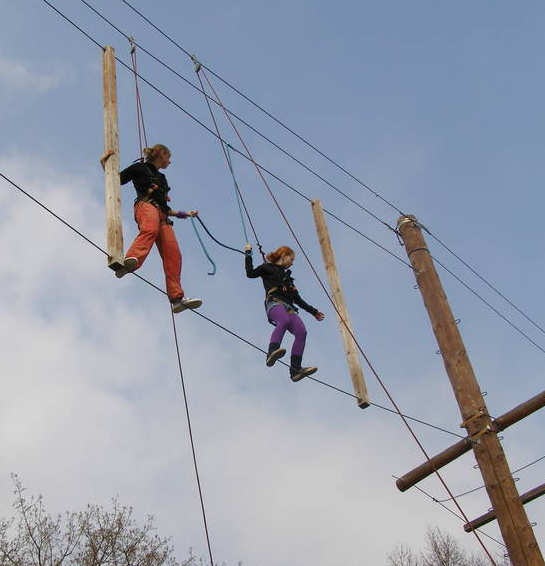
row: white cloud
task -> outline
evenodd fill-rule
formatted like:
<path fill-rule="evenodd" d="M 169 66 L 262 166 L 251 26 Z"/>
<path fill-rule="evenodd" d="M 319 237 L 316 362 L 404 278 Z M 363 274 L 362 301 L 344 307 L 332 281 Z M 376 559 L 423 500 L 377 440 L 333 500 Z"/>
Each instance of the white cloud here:
<path fill-rule="evenodd" d="M 0 477 L 0 516 L 8 513 L 9 472 L 18 472 L 30 490 L 43 493 L 51 510 L 76 509 L 89 501 L 106 503 L 116 493 L 139 514 L 155 513 L 161 533 L 173 536 L 180 555 L 191 545 L 199 554 L 206 555 L 166 299 L 130 277 L 119 281 L 107 270 L 103 256 L 2 181 L 0 188 L 2 259 L 0 266 L 1 367 L 0 432 L 3 465 Z M 214 550 L 217 560 L 242 561 L 247 565 L 310 564 L 318 566 L 383 564 L 385 554 L 399 541 L 418 545 L 428 524 L 436 524 L 455 532 L 461 528 L 450 516 L 418 495 L 397 493 L 390 473 L 402 473 L 422 460 L 395 417 L 371 409 L 361 412 L 352 401 L 330 393 L 310 382 L 291 384 L 281 369 L 265 371 L 262 360 L 186 312 L 178 318 L 187 387 Z M 0 169 L 101 244 L 103 237 L 101 181 L 68 176 L 35 156 L 0 156 Z M 222 301 L 221 319 L 238 327 L 243 317 L 234 301 Z M 468 460 L 448 471 L 449 480 L 467 480 Z M 489 506 L 481 493 L 468 504 L 470 515 L 476 515 Z M 161 277 L 152 259 L 145 268 L 157 282 Z M 437 414 L 452 402 L 436 396 Z M 473 550 L 474 540 L 459 536 Z M 441 493 L 435 482 L 430 490 Z"/>
<path fill-rule="evenodd" d="M 4 57 L 0 57 L 0 82 L 4 88 L 12 90 L 25 90 L 40 94 L 54 89 L 59 87 L 63 79 L 63 73 L 57 70 L 49 72 L 41 70 L 32 69 L 27 63 L 10 59 Z"/>

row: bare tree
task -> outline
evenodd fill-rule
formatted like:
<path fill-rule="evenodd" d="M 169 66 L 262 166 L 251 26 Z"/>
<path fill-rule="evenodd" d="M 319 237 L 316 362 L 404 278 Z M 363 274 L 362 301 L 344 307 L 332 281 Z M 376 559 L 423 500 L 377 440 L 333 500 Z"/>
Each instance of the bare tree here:
<path fill-rule="evenodd" d="M 388 556 L 388 566 L 421 566 L 421 563 L 417 555 L 408 547 L 404 545 L 398 545 Z"/>
<path fill-rule="evenodd" d="M 387 562 L 388 566 L 488 566 L 491 564 L 489 558 L 483 555 L 470 555 L 463 550 L 457 541 L 449 534 L 436 527 L 427 529 L 425 541 L 426 545 L 424 550 L 418 554 L 408 547 L 403 545 L 398 545 L 387 557 Z M 511 562 L 502 555 L 495 558 L 496 564 L 504 566 L 509 566 Z"/>
<path fill-rule="evenodd" d="M 153 525 L 153 519 L 150 515 L 140 527 L 135 520 L 132 507 L 121 506 L 115 498 L 109 511 L 98 505 L 88 505 L 84 511 L 67 513 L 53 517 L 46 512 L 42 497 L 26 496 L 24 487 L 18 477 L 14 475 L 15 516 L 8 520 L 0 520 L 0 566 L 190 566 L 198 564 L 196 557 L 191 555 L 185 562 L 177 562 L 169 540 L 158 536 Z"/>

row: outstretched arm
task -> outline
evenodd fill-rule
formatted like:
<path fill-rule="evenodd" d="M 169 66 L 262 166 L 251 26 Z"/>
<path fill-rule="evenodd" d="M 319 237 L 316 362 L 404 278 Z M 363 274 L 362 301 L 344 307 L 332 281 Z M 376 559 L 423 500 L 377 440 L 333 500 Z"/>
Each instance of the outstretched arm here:
<path fill-rule="evenodd" d="M 266 268 L 266 264 L 263 264 L 254 269 L 253 264 L 252 251 L 252 247 L 250 244 L 246 244 L 245 249 L 245 264 L 246 274 L 248 278 L 256 278 L 262 276 L 265 272 Z"/>

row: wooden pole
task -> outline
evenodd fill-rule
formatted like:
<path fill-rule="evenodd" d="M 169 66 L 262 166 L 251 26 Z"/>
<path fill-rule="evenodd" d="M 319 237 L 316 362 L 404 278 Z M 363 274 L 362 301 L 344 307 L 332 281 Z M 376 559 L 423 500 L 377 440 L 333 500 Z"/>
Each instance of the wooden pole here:
<path fill-rule="evenodd" d="M 513 566 L 545 566 L 544 561 L 533 531 L 522 504 L 501 445 L 495 432 L 458 328 L 418 223 L 414 216 L 402 216 L 398 221 L 398 228 L 405 245 L 408 257 L 415 271 L 416 279 L 426 307 L 463 420 L 462 426 L 466 427 L 480 470 Z"/>
<path fill-rule="evenodd" d="M 464 529 L 466 532 L 470 532 L 481 527 L 486 524 L 494 520 L 496 517 L 495 512 L 491 511 L 464 525 Z M 541 484 L 541 485 L 527 492 L 520 496 L 520 500 L 523 505 L 530 502 L 545 494 L 545 484 Z"/>
<path fill-rule="evenodd" d="M 353 329 L 349 317 L 336 265 L 335 258 L 322 206 L 320 200 L 312 200 L 312 207 L 316 228 L 329 283 L 331 294 L 337 309 L 337 315 L 346 356 L 355 394 L 358 399 L 358 407 L 363 408 L 369 407 L 369 399 L 360 361 L 353 337 Z"/>
<path fill-rule="evenodd" d="M 103 51 L 103 84 L 104 106 L 104 128 L 105 154 L 112 152 L 111 156 L 105 161 L 105 199 L 106 221 L 106 241 L 108 256 L 108 266 L 115 271 L 123 266 L 123 241 L 120 188 L 119 169 L 119 146 L 116 77 L 115 54 L 113 47 L 107 45 Z"/>
<path fill-rule="evenodd" d="M 465 453 L 471 450 L 472 444 L 470 439 L 466 437 L 428 460 L 428 461 L 415 468 L 397 480 L 396 484 L 399 490 L 403 492 L 416 484 Z M 518 422 L 529 415 L 545 406 L 545 390 L 529 400 L 519 405 L 492 421 L 493 428 L 495 432 L 499 432 Z"/>

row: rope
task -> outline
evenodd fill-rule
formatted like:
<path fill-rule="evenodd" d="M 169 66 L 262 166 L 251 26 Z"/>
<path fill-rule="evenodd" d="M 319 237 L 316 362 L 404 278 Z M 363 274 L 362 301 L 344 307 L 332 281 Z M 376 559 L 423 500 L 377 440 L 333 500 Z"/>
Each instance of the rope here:
<path fill-rule="evenodd" d="M 190 422 L 190 418 L 180 357 L 175 323 L 173 314 L 173 324 L 179 367 L 190 434 L 194 463 L 199 491 L 209 553 L 211 554 L 211 547 L 209 537 L 204 504 L 200 482 L 192 432 Z M 17 189 L 79 236 L 104 254 L 108 255 L 106 251 L 101 248 L 86 236 L 39 201 L 2 173 L 0 171 L 0 176 Z M 266 351 L 228 329 L 215 321 L 196 311 L 190 311 L 208 321 L 261 352 L 266 354 Z M 421 420 L 402 414 L 398 409 L 397 414 L 401 416 L 404 420 L 409 419 L 456 436 L 461 436 Z M 358 398 L 352 394 L 311 376 L 308 379 L 351 397 Z M 153 283 L 136 273 L 131 274 L 152 287 L 159 292 L 166 295 L 165 291 Z M 475 534 L 494 565 L 496 564 L 476 534 Z M 395 412 L 372 402 L 372 405 L 386 410 L 390 412 Z M 454 501 L 464 517 L 465 522 L 469 521 L 454 499 Z M 445 506 L 441 505 L 452 513 L 454 513 Z M 281 361 L 287 368 L 288 364 Z M 213 562 L 212 556 L 210 556 L 212 566 Z M 445 482 L 440 478 L 443 483 Z"/>
<path fill-rule="evenodd" d="M 11 185 L 85 241 L 94 247 L 106 256 L 108 256 L 107 251 L 103 249 L 80 231 L 49 208 L 1 172 L 0 176 Z M 197 311 L 192 310 L 191 313 L 202 318 L 261 353 L 266 354 L 265 350 L 221 324 Z M 424 425 L 431 428 L 451 435 L 460 438 L 464 438 L 459 434 L 448 430 L 408 415 L 402 415 L 408 419 Z M 352 398 L 359 399 L 356 395 L 311 376 L 305 378 Z M 166 292 L 157 285 L 142 276 L 136 272 L 132 272 L 131 274 L 160 293 L 166 296 Z M 376 407 L 391 413 L 396 413 L 393 410 L 371 402 L 370 404 Z M 288 364 L 279 359 L 279 362 L 289 368 Z M 244 254 L 245 252 L 224 246 L 240 253 Z"/>
<path fill-rule="evenodd" d="M 393 398 L 385 384 L 372 364 L 336 305 L 310 259 L 277 199 L 260 169 L 255 162 L 251 153 L 231 118 L 224 108 L 224 114 L 225 114 L 250 159 L 253 163 L 267 190 L 292 236 L 296 242 L 323 291 L 336 312 L 341 322 L 352 339 L 386 395 L 400 416 L 408 430 L 423 454 L 429 462 L 430 458 L 422 443 L 407 421 L 402 415 L 400 408 Z M 461 514 L 466 517 L 462 509 L 454 497 L 451 491 L 439 472 L 435 470 L 436 475 L 449 495 L 453 500 Z M 494 560 L 478 534 L 474 533 L 476 538 L 494 566 L 497 566 Z M 202 72 L 205 78 L 214 95 L 223 107 L 220 99 L 209 79 L 205 71 Z M 466 522 L 470 522 L 468 518 Z"/>
<path fill-rule="evenodd" d="M 70 224 L 55 213 L 2 173 L 0 171 L 0 176 L 26 196 L 29 198 L 79 236 L 107 256 L 107 252 Z M 215 321 L 196 311 L 190 311 L 205 319 L 254 348 L 266 354 L 266 352 L 254 344 L 238 335 Z M 345 394 L 349 396 L 357 398 L 356 396 L 310 376 L 308 379 L 326 386 L 337 391 Z M 165 291 L 153 283 L 144 278 L 137 273 L 133 272 L 132 274 L 161 293 L 166 295 Z M 408 424 L 406 420 L 416 420 L 400 412 L 398 407 L 394 404 L 397 410 L 396 413 L 401 417 L 413 436 L 416 436 Z M 481 545 L 489 557 L 492 563 L 496 566 L 488 551 L 476 533 L 474 532 Z M 438 472 L 436 472 L 448 493 L 453 497 L 451 492 Z M 469 520 L 461 509 L 455 498 L 454 502 L 464 517 L 465 522 L 469 522 Z M 423 421 L 418 420 L 419 422 L 440 430 L 447 431 Z M 206 525 L 206 520 L 204 508 L 204 504 L 202 504 L 203 516 L 203 520 Z M 210 547 L 208 536 L 208 531 L 206 526 L 207 541 Z M 376 404 L 372 403 L 375 407 L 384 408 Z M 425 456 L 429 460 L 428 454 L 424 451 Z M 195 457 L 194 462 L 195 467 L 197 467 Z M 177 351 L 178 349 L 178 343 L 176 338 Z M 186 410 L 189 416 L 187 406 L 186 402 Z M 200 491 L 200 479 L 198 482 Z M 420 445 L 418 438 L 416 442 Z M 182 371 L 180 363 L 180 372 Z M 374 373 L 374 368 L 371 367 Z M 461 436 L 454 433 L 456 436 Z M 210 565 L 213 565 L 212 560 Z M 386 394 L 390 397 L 389 393 Z M 283 364 L 287 366 L 289 364 Z M 392 402 L 394 401 L 390 398 Z M 183 385 L 183 376 L 182 383 Z M 185 395 L 185 386 L 184 393 Z"/>
<path fill-rule="evenodd" d="M 249 242 L 246 226 L 243 213 L 242 204 L 240 196 L 240 191 L 234 171 L 232 160 L 229 149 L 230 148 L 229 144 L 226 144 L 226 154 L 228 159 L 228 163 L 229 169 L 231 173 L 234 185 L 234 190 L 239 210 L 239 214 L 241 219 L 241 223 L 245 242 Z"/>
<path fill-rule="evenodd" d="M 293 130 L 261 106 L 206 65 L 201 63 L 202 67 L 251 104 L 264 113 L 278 124 L 339 169 L 382 201 L 402 215 L 405 215 L 400 209 L 351 173 L 341 165 L 321 151 L 317 147 Z M 122 0 L 126 5 L 138 15 L 167 40 L 191 58 L 193 56 L 178 43 L 156 25 L 141 12 L 139 11 L 126 0 Z M 377 217 L 374 217 L 391 229 L 393 229 Z M 310 169 L 302 163 L 298 162 L 308 170 Z M 317 175 L 314 171 L 310 171 Z"/>
<path fill-rule="evenodd" d="M 545 459 L 545 455 L 513 471 L 510 475 L 513 475 L 530 467 Z M 486 487 L 484 484 L 480 486 L 462 493 L 456 496 L 457 498 L 473 493 Z M 437 500 L 437 502 L 442 503 L 450 501 L 450 498 L 446 498 L 448 499 Z"/>
<path fill-rule="evenodd" d="M 182 112 L 209 133 L 223 142 L 228 143 L 222 138 L 218 138 L 217 132 L 215 132 L 154 84 L 140 74 L 138 74 L 139 79 L 145 83 L 157 93 L 164 98 L 178 110 Z M 324 212 L 346 227 L 350 229 L 392 257 L 412 270 L 412 266 L 408 262 L 356 228 L 340 218 L 330 211 L 324 208 Z M 76 29 L 90 41 L 102 50 L 104 46 L 47 0 L 41 0 L 46 4 L 68 23 Z M 274 173 L 258 162 L 255 162 L 259 168 L 290 190 L 294 192 L 302 198 L 310 202 L 313 200 L 282 178 Z M 116 56 L 115 59 L 120 65 L 132 72 L 131 67 L 126 64 L 123 60 Z M 240 150 L 232 146 L 232 150 L 249 161 L 249 158 Z M 87 5 L 86 0 L 80 0 Z"/>
<path fill-rule="evenodd" d="M 204 253 L 207 258 L 212 266 L 212 272 L 208 272 L 208 275 L 215 275 L 216 271 L 216 267 L 215 263 L 210 256 L 202 239 L 197 228 L 193 215 L 190 218 L 192 226 L 199 242 Z"/>
<path fill-rule="evenodd" d="M 204 223 L 200 217 L 201 216 L 196 216 L 196 218 L 210 238 L 216 243 L 222 247 L 229 250 L 245 255 L 245 252 L 227 245 L 216 239 L 209 230 Z"/>
<path fill-rule="evenodd" d="M 226 148 L 226 143 L 221 136 L 217 122 L 209 101 L 208 97 L 205 96 L 206 103 L 210 113 L 213 122 L 217 137 L 219 141 L 229 169 L 233 178 L 235 190 L 238 196 L 239 207 L 242 204 L 250 225 L 260 253 L 265 262 L 265 255 L 248 209 L 244 200 L 242 193 L 236 180 L 232 166 L 230 161 L 230 157 Z M 204 94 L 204 87 L 199 72 L 200 68 L 200 64 L 193 55 L 192 59 L 195 65 L 195 69 L 201 88 Z M 247 238 L 245 242 L 249 242 Z"/>
<path fill-rule="evenodd" d="M 144 158 L 143 151 L 144 147 L 148 147 L 147 136 L 145 126 L 141 99 L 138 82 L 138 78 L 136 54 L 136 45 L 133 37 L 129 36 L 130 47 L 130 52 L 134 77 L 135 87 L 136 106 L 137 118 L 138 136 L 139 140 L 140 158 Z"/>
<path fill-rule="evenodd" d="M 405 214 L 398 206 L 389 201 L 380 194 L 310 142 L 292 129 L 218 74 L 205 64 L 200 63 L 201 66 L 234 91 L 304 143 L 372 194 L 401 215 Z M 229 113 L 243 124 L 325 183 L 348 200 L 389 229 L 395 232 L 395 229 L 386 222 L 352 198 L 297 158 L 263 134 L 229 109 L 226 109 Z M 434 239 L 477 277 L 541 332 L 545 334 L 545 329 L 520 308 L 497 288 L 430 231 L 426 230 Z M 122 0 L 128 7 L 136 13 L 154 29 L 189 57 L 192 57 L 190 53 L 133 6 L 126 0 Z M 197 86 L 192 83 L 158 58 L 147 51 L 145 52 L 194 88 L 199 90 Z M 522 331 L 507 319 L 502 316 L 504 320 L 518 332 L 527 337 Z M 118 31 L 124 33 L 100 14 L 98 15 Z M 80 0 L 86 4 L 85 0 Z M 479 299 L 485 301 L 477 295 Z"/>
<path fill-rule="evenodd" d="M 445 505 L 419 486 L 415 485 L 414 487 L 421 493 L 431 500 L 435 503 L 437 503 L 444 509 L 464 523 L 468 522 L 464 518 Z M 486 533 L 480 529 L 475 529 L 481 534 L 486 537 L 495 542 L 499 545 L 505 548 L 506 546 L 505 544 L 497 539 Z M 397 476 L 393 475 L 392 476 L 395 480 L 399 479 Z"/>
<path fill-rule="evenodd" d="M 171 310 L 173 332 L 175 341 L 178 364 L 180 379 L 182 387 L 185 408 L 190 441 L 195 472 L 198 489 L 203 521 L 210 561 L 210 566 L 214 566 L 209 533 L 203 496 L 198 467 L 195 446 L 192 429 L 188 400 L 183 373 L 181 359 L 179 344 L 174 314 Z"/>

